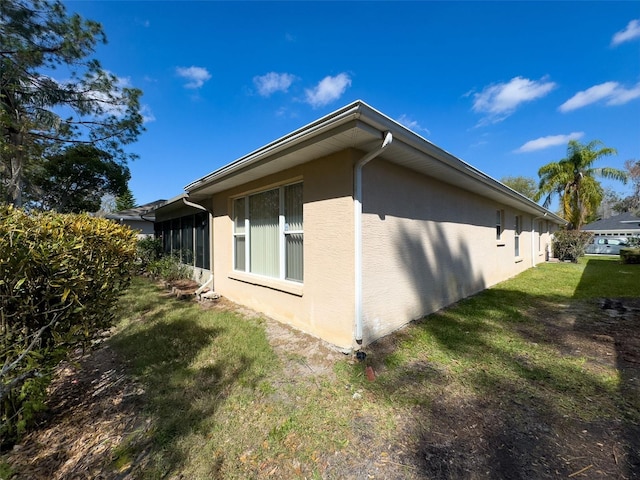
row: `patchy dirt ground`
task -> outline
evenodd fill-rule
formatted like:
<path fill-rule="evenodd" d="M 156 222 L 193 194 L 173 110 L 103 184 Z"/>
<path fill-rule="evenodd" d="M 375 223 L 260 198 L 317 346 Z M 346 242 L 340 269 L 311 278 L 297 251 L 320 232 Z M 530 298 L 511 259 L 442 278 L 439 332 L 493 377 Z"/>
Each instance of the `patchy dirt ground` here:
<path fill-rule="evenodd" d="M 397 433 L 392 443 L 384 442 L 374 436 L 376 419 L 364 413 L 353 421 L 354 441 L 345 451 L 324 460 L 324 478 L 355 479 L 479 479 L 599 478 L 640 479 L 640 426 L 618 420 L 582 422 L 568 417 L 554 416 L 544 406 L 518 400 L 507 392 L 500 398 L 470 399 L 448 394 L 445 380 L 424 361 L 410 366 L 419 375 L 430 374 L 434 382 L 442 381 L 443 395 L 427 407 L 408 407 L 399 412 Z M 77 353 L 73 361 L 60 366 L 59 375 L 51 387 L 50 410 L 40 426 L 3 458 L 14 468 L 16 479 L 128 479 L 127 465 L 115 465 L 111 456 L 112 449 L 134 432 L 148 427 L 139 413 L 143 407 L 144 389 L 125 374 L 122 364 L 106 343 L 90 354 Z M 551 305 L 531 313 L 545 325 L 543 330 L 522 330 L 531 340 L 552 342 L 568 355 L 582 355 L 603 366 L 614 366 L 621 375 L 623 392 L 630 408 L 637 408 L 640 395 L 640 299 L 602 299 L 598 303 L 586 302 L 569 305 Z M 297 376 L 332 375 L 334 363 L 346 357 L 319 340 L 268 319 L 264 320 L 269 339 L 285 365 L 285 375 Z M 377 371 L 385 370 L 381 359 L 392 350 L 397 337 L 389 337 L 368 349 L 370 362 Z M 221 299 L 207 304 L 203 308 L 233 308 L 248 316 L 257 314 Z M 145 462 L 145 451 L 133 461 L 139 465 Z M 181 285 L 180 291 L 188 289 L 190 285 Z"/>

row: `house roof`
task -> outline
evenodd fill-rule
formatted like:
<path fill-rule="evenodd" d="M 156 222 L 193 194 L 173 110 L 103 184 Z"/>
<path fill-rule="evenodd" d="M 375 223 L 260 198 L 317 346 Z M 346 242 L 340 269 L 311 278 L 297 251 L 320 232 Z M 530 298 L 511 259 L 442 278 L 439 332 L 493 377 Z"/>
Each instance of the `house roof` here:
<path fill-rule="evenodd" d="M 590 231 L 604 231 L 627 230 L 627 231 L 640 230 L 640 216 L 637 215 L 631 212 L 627 212 L 622 214 L 599 220 L 583 226 L 581 230 Z"/>
<path fill-rule="evenodd" d="M 185 189 L 191 199 L 198 201 L 210 195 L 348 148 L 355 148 L 367 153 L 379 148 L 386 132 L 392 132 L 393 141 L 379 157 L 391 162 L 483 196 L 538 216 L 544 216 L 560 224 L 566 224 L 566 221 L 536 203 L 439 147 L 365 103 L 358 100 L 262 147 L 187 185 Z"/>
<path fill-rule="evenodd" d="M 152 211 L 159 206 L 167 202 L 165 201 L 167 200 L 162 199 L 132 208 L 111 213 L 105 215 L 105 218 L 114 220 L 146 220 L 153 221 L 154 219 L 154 215 Z M 142 214 L 146 217 L 143 219 Z"/>

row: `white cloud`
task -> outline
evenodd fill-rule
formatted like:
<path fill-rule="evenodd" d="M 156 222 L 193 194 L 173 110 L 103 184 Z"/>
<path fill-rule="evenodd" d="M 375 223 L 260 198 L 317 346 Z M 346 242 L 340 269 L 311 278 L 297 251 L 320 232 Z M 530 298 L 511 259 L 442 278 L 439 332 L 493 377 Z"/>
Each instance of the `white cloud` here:
<path fill-rule="evenodd" d="M 556 87 L 556 84 L 543 78 L 539 81 L 532 80 L 521 77 L 516 77 L 505 83 L 493 84 L 486 87 L 479 93 L 473 93 L 474 100 L 473 105 L 473 111 L 480 113 L 486 114 L 485 118 L 479 124 L 497 123 L 508 117 L 517 109 L 520 104 L 543 97 Z"/>
<path fill-rule="evenodd" d="M 153 122 L 157 119 L 156 118 L 148 105 L 144 104 L 140 107 L 140 112 L 143 118 L 143 123 L 148 123 Z"/>
<path fill-rule="evenodd" d="M 426 128 L 420 125 L 418 121 L 412 119 L 405 114 L 403 114 L 396 120 L 401 124 L 410 129 L 416 132 L 421 131 L 430 136 L 430 131 Z"/>
<path fill-rule="evenodd" d="M 621 105 L 640 97 L 640 82 L 630 89 L 621 86 L 618 82 L 611 81 L 596 85 L 585 90 L 578 92 L 567 101 L 560 105 L 559 110 L 564 113 L 581 108 L 601 100 L 606 100 L 606 105 Z"/>
<path fill-rule="evenodd" d="M 177 67 L 176 70 L 177 75 L 188 80 L 188 82 L 183 86 L 190 89 L 196 89 L 202 87 L 204 83 L 210 79 L 211 75 L 206 68 L 200 67 L 192 66 L 190 67 Z"/>
<path fill-rule="evenodd" d="M 253 82 L 257 89 L 259 94 L 264 97 L 267 97 L 278 91 L 286 92 L 296 78 L 293 74 L 270 72 L 261 76 L 257 76 L 253 78 Z"/>
<path fill-rule="evenodd" d="M 632 40 L 636 38 L 640 38 L 640 19 L 634 19 L 629 22 L 625 29 L 618 32 L 614 34 L 612 38 L 611 45 L 616 46 L 627 41 Z"/>
<path fill-rule="evenodd" d="M 640 82 L 630 89 L 619 86 L 613 93 L 606 103 L 608 105 L 621 105 L 640 97 Z"/>
<path fill-rule="evenodd" d="M 340 98 L 345 91 L 352 83 L 351 78 L 345 73 L 341 73 L 333 77 L 328 76 L 321 80 L 315 88 L 305 90 L 306 96 L 306 101 L 314 108 L 320 107 Z"/>
<path fill-rule="evenodd" d="M 566 144 L 571 140 L 576 140 L 584 136 L 584 132 L 573 132 L 567 135 L 556 135 L 541 137 L 527 142 L 514 151 L 517 153 L 523 153 L 535 151 Z"/>

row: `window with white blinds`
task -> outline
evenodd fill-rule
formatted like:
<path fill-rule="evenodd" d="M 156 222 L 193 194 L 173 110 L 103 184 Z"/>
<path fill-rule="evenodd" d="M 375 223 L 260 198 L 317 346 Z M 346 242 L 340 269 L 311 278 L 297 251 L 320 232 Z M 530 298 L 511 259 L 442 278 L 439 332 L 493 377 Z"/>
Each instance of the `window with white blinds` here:
<path fill-rule="evenodd" d="M 270 277 L 299 282 L 303 282 L 303 218 L 302 183 L 296 183 L 237 198 L 233 200 L 234 240 L 234 270 L 242 271 Z"/>

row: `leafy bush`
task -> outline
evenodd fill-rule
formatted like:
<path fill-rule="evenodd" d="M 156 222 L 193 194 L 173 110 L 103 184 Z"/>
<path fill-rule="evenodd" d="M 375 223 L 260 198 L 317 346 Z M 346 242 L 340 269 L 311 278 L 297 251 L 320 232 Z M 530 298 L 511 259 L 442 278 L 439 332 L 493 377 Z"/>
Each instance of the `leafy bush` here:
<path fill-rule="evenodd" d="M 640 248 L 624 248 L 620 250 L 620 256 L 622 264 L 640 264 Z"/>
<path fill-rule="evenodd" d="M 168 281 L 173 281 L 183 279 L 191 279 L 193 271 L 191 267 L 182 263 L 179 252 L 170 255 L 166 255 L 148 265 L 147 269 L 150 274 Z"/>
<path fill-rule="evenodd" d="M 560 230 L 554 233 L 552 244 L 553 256 L 562 261 L 569 260 L 574 263 L 577 263 L 579 257 L 584 256 L 586 247 L 593 235 L 592 233 L 573 230 Z"/>
<path fill-rule="evenodd" d="M 111 323 L 119 295 L 129 284 L 136 253 L 136 235 L 132 230 L 105 219 L 91 217 L 85 214 L 28 213 L 6 206 L 0 208 L 0 361 L 3 365 L 0 371 L 0 444 L 13 440 L 27 427 L 34 413 L 42 407 L 46 388 L 53 368 L 71 349 L 89 344 Z"/>
<path fill-rule="evenodd" d="M 139 240 L 137 244 L 137 256 L 140 267 L 143 271 L 147 270 L 149 265 L 161 258 L 163 254 L 162 241 L 151 237 L 146 237 Z"/>

